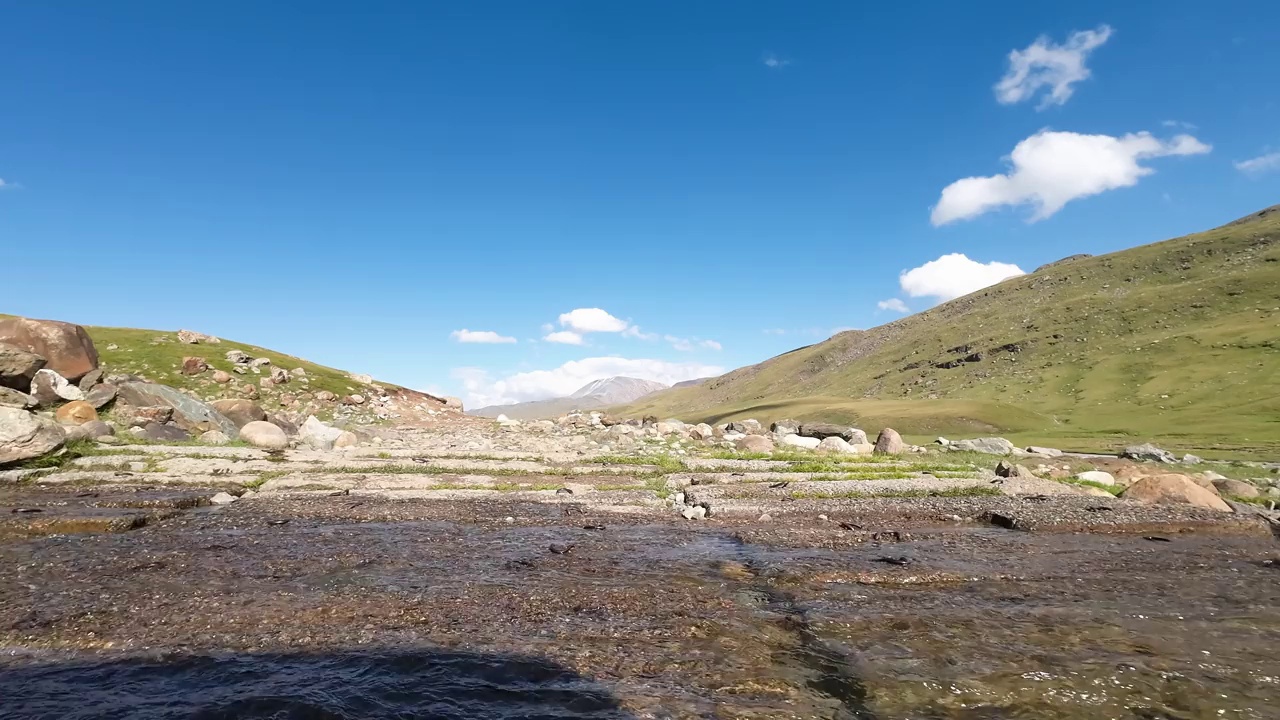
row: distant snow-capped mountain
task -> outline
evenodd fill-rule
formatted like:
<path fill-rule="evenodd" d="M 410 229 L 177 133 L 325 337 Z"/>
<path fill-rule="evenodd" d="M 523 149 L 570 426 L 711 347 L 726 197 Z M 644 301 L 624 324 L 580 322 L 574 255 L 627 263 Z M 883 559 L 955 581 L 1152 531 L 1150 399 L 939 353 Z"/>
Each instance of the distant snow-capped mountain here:
<path fill-rule="evenodd" d="M 496 417 L 501 414 L 513 419 L 530 419 L 555 417 L 574 410 L 588 410 L 629 403 L 647 395 L 667 388 L 667 384 L 631 377 L 615 376 L 590 382 L 567 397 L 484 407 L 469 411 L 468 414 L 483 417 Z"/>

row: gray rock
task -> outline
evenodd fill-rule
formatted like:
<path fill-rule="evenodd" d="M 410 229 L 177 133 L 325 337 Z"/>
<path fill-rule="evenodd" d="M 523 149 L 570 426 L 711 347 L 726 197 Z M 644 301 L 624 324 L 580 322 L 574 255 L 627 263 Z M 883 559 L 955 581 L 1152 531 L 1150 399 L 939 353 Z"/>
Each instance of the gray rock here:
<path fill-rule="evenodd" d="M 224 505 L 233 503 L 237 501 L 237 497 L 225 492 L 219 492 L 210 498 L 210 503 L 216 505 Z"/>
<path fill-rule="evenodd" d="M 55 371 L 47 368 L 43 368 L 35 373 L 31 386 L 31 396 L 35 398 L 40 405 L 45 407 L 57 405 L 64 401 L 84 400 L 84 395 L 81 390 Z"/>
<path fill-rule="evenodd" d="M 226 434 L 218 430 L 210 430 L 200 435 L 199 439 L 202 444 L 218 446 L 227 445 L 231 440 Z"/>
<path fill-rule="evenodd" d="M 190 439 L 190 435 L 183 429 L 175 425 L 164 425 L 152 422 L 142 427 L 143 432 L 142 436 L 152 441 L 165 442 L 182 442 Z"/>
<path fill-rule="evenodd" d="M 125 444 L 125 441 L 113 435 L 109 435 L 105 436 L 100 436 L 94 439 L 99 445 L 116 446 Z"/>
<path fill-rule="evenodd" d="M 1211 481 L 1214 486 L 1222 496 L 1248 499 L 1260 497 L 1261 494 L 1257 487 L 1247 482 L 1227 478 Z"/>
<path fill-rule="evenodd" d="M 162 406 L 136 407 L 125 405 L 117 409 L 117 417 L 125 425 L 131 427 L 143 426 L 151 422 L 165 424 L 171 421 L 173 417 L 173 408 Z"/>
<path fill-rule="evenodd" d="M 903 453 L 906 449 L 905 443 L 898 432 L 891 428 L 883 428 L 877 438 L 874 449 L 875 454 L 890 454 L 894 455 Z"/>
<path fill-rule="evenodd" d="M 305 368 L 301 367 L 295 367 L 289 371 L 293 377 L 302 378 L 307 376 Z"/>
<path fill-rule="evenodd" d="M 6 387 L 0 387 L 0 406 L 22 408 L 20 409 L 34 408 L 38 404 L 36 399 L 22 392 Z"/>
<path fill-rule="evenodd" d="M 723 425 L 723 430 L 725 434 L 732 433 L 747 434 L 747 428 L 744 423 L 736 422 L 731 422 Z"/>
<path fill-rule="evenodd" d="M 297 436 L 299 432 L 298 425 L 288 418 L 278 414 L 268 414 L 266 421 L 278 427 L 290 437 Z"/>
<path fill-rule="evenodd" d="M 193 331 L 182 329 L 177 332 L 177 338 L 179 342 L 187 344 L 218 344 L 222 341 L 216 337 Z"/>
<path fill-rule="evenodd" d="M 1191 454 L 1185 454 L 1183 457 L 1181 463 L 1189 465 L 1195 465 L 1200 464 L 1204 462 L 1204 460 L 1198 456 Z"/>
<path fill-rule="evenodd" d="M 226 359 L 234 364 L 248 364 L 252 359 L 250 355 L 240 350 L 230 350 L 225 355 Z"/>
<path fill-rule="evenodd" d="M 998 477 L 1007 478 L 1033 478 L 1036 476 L 1029 469 L 1022 465 L 1018 464 L 1014 464 L 1007 461 L 1000 461 L 995 468 L 995 473 Z"/>
<path fill-rule="evenodd" d="M 0 387 L 6 387 L 25 392 L 29 389 L 33 378 L 36 372 L 45 366 L 45 359 L 37 354 L 28 351 L 23 348 L 0 342 Z"/>
<path fill-rule="evenodd" d="M 681 511 L 681 515 L 687 520 L 701 519 L 706 516 L 706 509 L 701 506 L 690 506 L 685 508 Z"/>
<path fill-rule="evenodd" d="M 84 400 L 96 409 L 101 409 L 115 400 L 118 390 L 117 385 L 103 383 L 93 387 L 85 393 Z"/>
<path fill-rule="evenodd" d="M 790 434 L 799 434 L 800 423 L 794 420 L 784 419 L 771 423 L 769 430 L 779 437 L 784 437 Z"/>
<path fill-rule="evenodd" d="M 290 381 L 291 377 L 290 373 L 283 368 L 277 367 L 271 367 L 270 378 L 273 385 L 282 385 L 287 383 Z"/>
<path fill-rule="evenodd" d="M 1115 484 L 1115 478 L 1109 473 L 1095 470 L 1082 472 L 1075 475 L 1075 479 L 1110 486 Z"/>
<path fill-rule="evenodd" d="M 262 407 L 250 400 L 244 399 L 220 399 L 209 402 L 211 407 L 231 420 L 238 428 L 250 422 L 266 420 L 266 412 Z"/>
<path fill-rule="evenodd" d="M 174 421 L 184 429 L 196 432 L 203 432 L 213 429 L 219 430 L 234 440 L 238 435 L 238 430 L 234 422 L 207 403 L 187 395 L 171 387 L 153 383 L 130 382 L 122 384 L 118 391 L 118 400 L 136 407 L 155 406 L 172 408 Z"/>
<path fill-rule="evenodd" d="M 94 420 L 83 424 L 79 427 L 86 431 L 88 437 L 95 439 L 105 436 L 113 436 L 115 433 L 115 428 L 103 421 L 99 420 Z"/>
<path fill-rule="evenodd" d="M 99 368 L 91 371 L 79 380 L 78 387 L 86 394 L 97 385 L 103 382 L 104 372 Z"/>
<path fill-rule="evenodd" d="M 59 449 L 65 442 L 65 430 L 52 420 L 37 416 L 23 409 L 0 406 L 0 466 L 40 457 Z"/>
<path fill-rule="evenodd" d="M 952 441 L 947 448 L 951 450 L 974 452 L 996 455 L 1008 455 L 1013 453 L 1016 448 L 1009 440 L 999 437 L 988 437 L 973 439 Z"/>
<path fill-rule="evenodd" d="M 769 438 L 762 435 L 754 434 L 749 434 L 737 440 L 735 444 L 738 449 L 748 452 L 752 452 L 763 453 L 772 452 L 774 448 L 774 444 Z"/>
<path fill-rule="evenodd" d="M 1029 446 L 1024 450 L 1028 453 L 1048 457 L 1060 457 L 1064 454 L 1061 450 L 1053 448 L 1037 446 Z"/>
<path fill-rule="evenodd" d="M 708 423 L 699 423 L 690 430 L 691 437 L 696 440 L 706 441 L 712 439 L 714 436 L 714 430 Z"/>
<path fill-rule="evenodd" d="M 247 363 L 253 368 L 260 368 L 271 365 L 271 359 L 264 357 L 259 357 L 251 360 Z"/>
<path fill-rule="evenodd" d="M 830 437 L 838 437 L 852 444 L 867 443 L 868 439 L 866 433 L 859 429 L 835 424 L 819 423 L 805 423 L 798 429 L 798 434 L 804 437 L 812 437 L 820 440 Z"/>
<path fill-rule="evenodd" d="M 851 444 L 841 437 L 832 435 L 824 438 L 820 442 L 817 449 L 820 451 L 847 454 L 851 454 L 855 452 Z"/>
<path fill-rule="evenodd" d="M 299 440 L 316 450 L 332 450 L 338 438 L 344 431 L 324 424 L 313 415 L 308 417 L 299 429 Z"/>
<path fill-rule="evenodd" d="M 1151 461 L 1172 464 L 1177 462 L 1177 458 L 1173 454 L 1158 447 L 1150 443 L 1128 446 L 1120 453 L 1120 457 L 1140 461 Z"/>
<path fill-rule="evenodd" d="M 804 437 L 797 434 L 790 434 L 782 437 L 780 441 L 783 445 L 808 449 L 815 449 L 820 445 L 821 440 L 810 437 Z"/>
<path fill-rule="evenodd" d="M 256 447 L 271 449 L 283 449 L 288 447 L 289 441 L 285 431 L 273 423 L 262 421 L 252 421 L 240 429 L 240 439 Z"/>

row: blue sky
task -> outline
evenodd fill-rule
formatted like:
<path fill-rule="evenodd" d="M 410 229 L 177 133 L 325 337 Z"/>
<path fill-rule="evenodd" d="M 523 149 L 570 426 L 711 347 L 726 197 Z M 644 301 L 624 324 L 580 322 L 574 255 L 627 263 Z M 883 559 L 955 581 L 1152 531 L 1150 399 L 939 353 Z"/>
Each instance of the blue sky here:
<path fill-rule="evenodd" d="M 992 3 L 910 4 L 686 2 L 608 3 L 73 2 L 0 0 L 0 258 L 0 311 L 93 324 L 197 330 L 262 345 L 414 387 L 461 395 L 472 405 L 564 394 L 601 375 L 630 374 L 669 382 L 753 363 L 844 329 L 870 327 L 1066 255 L 1111 251 L 1214 226 L 1280 200 L 1280 95 L 1271 90 L 1280 66 L 1280 5 L 1266 2 Z"/>

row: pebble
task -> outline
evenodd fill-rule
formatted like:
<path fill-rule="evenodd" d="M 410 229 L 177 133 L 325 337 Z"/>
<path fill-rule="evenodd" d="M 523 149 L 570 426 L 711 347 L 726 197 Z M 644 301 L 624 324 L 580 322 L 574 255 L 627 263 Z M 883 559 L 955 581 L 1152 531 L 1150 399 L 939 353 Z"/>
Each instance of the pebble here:
<path fill-rule="evenodd" d="M 226 492 L 219 492 L 213 496 L 210 500 L 211 503 L 217 505 L 223 505 L 230 504 L 237 501 L 238 498 Z"/>
<path fill-rule="evenodd" d="M 822 521 L 826 521 L 829 520 L 828 516 L 824 514 L 820 514 L 819 516 L 818 514 L 818 520 Z"/>
<path fill-rule="evenodd" d="M 691 506 L 684 509 L 681 514 L 686 520 L 700 519 L 704 518 L 706 513 L 706 509 L 700 506 Z"/>
<path fill-rule="evenodd" d="M 768 521 L 772 520 L 771 514 L 765 513 L 759 516 L 758 520 L 763 522 Z"/>
<path fill-rule="evenodd" d="M 513 524 L 515 521 L 514 517 L 509 516 L 504 519 L 505 523 L 509 524 Z"/>

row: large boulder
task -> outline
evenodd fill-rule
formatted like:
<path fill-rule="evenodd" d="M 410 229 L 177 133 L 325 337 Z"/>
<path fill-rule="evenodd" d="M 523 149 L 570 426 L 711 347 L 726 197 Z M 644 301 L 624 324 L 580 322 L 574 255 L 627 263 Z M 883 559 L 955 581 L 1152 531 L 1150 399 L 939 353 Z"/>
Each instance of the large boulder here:
<path fill-rule="evenodd" d="M 997 437 L 982 438 L 953 441 L 947 446 L 949 450 L 976 452 L 995 455 L 1008 455 L 1013 453 L 1016 448 L 1013 443 L 1004 438 Z"/>
<path fill-rule="evenodd" d="M 58 449 L 65 442 L 65 431 L 54 422 L 37 416 L 23 409 L 0 406 L 0 466 L 43 456 Z"/>
<path fill-rule="evenodd" d="M 86 436 L 92 439 L 107 436 L 114 436 L 115 430 L 112 426 L 107 423 L 100 420 L 94 420 L 79 426 L 84 432 Z"/>
<path fill-rule="evenodd" d="M 1260 492 L 1256 486 L 1250 483 L 1238 480 L 1227 478 L 1211 480 L 1212 484 L 1217 491 L 1222 496 L 1249 499 L 1260 497 Z"/>
<path fill-rule="evenodd" d="M 84 393 L 84 400 L 97 409 L 101 409 L 113 401 L 116 397 L 118 389 L 116 385 L 104 383 L 96 385 Z"/>
<path fill-rule="evenodd" d="M 1178 462 L 1177 458 L 1173 454 L 1150 443 L 1128 446 L 1120 453 L 1120 457 L 1140 461 L 1151 461 L 1172 464 Z"/>
<path fill-rule="evenodd" d="M 65 401 L 84 400 L 84 394 L 80 389 L 55 371 L 48 368 L 43 368 L 35 373 L 31 385 L 30 394 L 41 406 L 50 407 Z"/>
<path fill-rule="evenodd" d="M 850 443 L 840 436 L 833 435 L 823 438 L 820 442 L 817 449 L 822 452 L 827 452 L 847 454 L 851 454 L 855 452 Z"/>
<path fill-rule="evenodd" d="M 45 366 L 44 358 L 23 348 L 0 341 L 0 387 L 6 387 L 25 392 L 29 389 L 33 378 L 36 372 Z"/>
<path fill-rule="evenodd" d="M 300 427 L 298 435 L 301 441 L 314 449 L 321 450 L 333 450 L 334 444 L 343 431 L 340 429 L 329 426 L 319 420 L 312 414 Z M 628 426 L 616 426 L 620 427 L 630 427 Z"/>
<path fill-rule="evenodd" d="M 209 402 L 211 407 L 231 420 L 238 428 L 254 421 L 265 421 L 267 417 L 265 410 L 253 401 L 245 399 L 220 399 Z"/>
<path fill-rule="evenodd" d="M 799 434 L 800 424 L 797 420 L 783 419 L 771 423 L 769 430 L 779 437 L 784 437 L 791 434 Z"/>
<path fill-rule="evenodd" d="M 803 437 L 812 437 L 820 440 L 832 437 L 839 437 L 848 443 L 859 444 L 868 442 L 867 434 L 859 429 L 835 424 L 821 423 L 805 423 L 800 426 L 797 433 Z"/>
<path fill-rule="evenodd" d="M 173 408 L 165 406 L 151 406 L 137 407 L 129 405 L 124 405 L 116 408 L 116 414 L 119 421 L 127 427 L 140 427 L 152 422 L 163 424 L 170 422 L 173 417 Z"/>
<path fill-rule="evenodd" d="M 190 432 L 202 433 L 214 429 L 220 430 L 231 438 L 235 439 L 239 433 L 235 423 L 208 404 L 185 394 L 171 387 L 154 383 L 138 382 L 130 382 L 120 385 L 118 391 L 118 400 L 136 407 L 158 406 L 171 408 L 173 412 L 173 419 L 181 428 Z"/>
<path fill-rule="evenodd" d="M 271 449 L 283 449 L 288 447 L 289 442 L 284 430 L 274 424 L 263 421 L 252 421 L 240 429 L 240 439 L 256 447 Z"/>
<path fill-rule="evenodd" d="M 96 409 L 90 404 L 82 400 L 70 402 L 58 408 L 55 414 L 55 419 L 60 423 L 66 425 L 81 425 L 98 419 Z"/>
<path fill-rule="evenodd" d="M 735 444 L 738 449 L 746 452 L 761 453 L 765 453 L 772 452 L 774 448 L 773 442 L 767 437 L 763 435 L 753 434 L 749 434 L 737 440 Z"/>
<path fill-rule="evenodd" d="M 1124 499 L 1151 505 L 1161 504 L 1168 505 L 1188 505 L 1228 512 L 1232 510 L 1214 490 L 1207 489 L 1198 485 L 1187 476 L 1175 474 L 1164 474 L 1142 478 L 1128 487 L 1120 497 Z"/>
<path fill-rule="evenodd" d="M 190 439 L 189 433 L 180 427 L 170 424 L 161 424 L 152 422 L 147 424 L 141 428 L 142 432 L 142 436 L 151 441 L 164 442 L 182 442 Z"/>
<path fill-rule="evenodd" d="M 184 329 L 177 332 L 177 338 L 180 342 L 188 344 L 218 344 L 221 342 L 220 338 Z"/>
<path fill-rule="evenodd" d="M 891 428 L 883 428 L 879 434 L 875 443 L 874 452 L 877 454 L 889 454 L 893 455 L 902 454 L 906 449 L 906 445 L 898 432 Z"/>
<path fill-rule="evenodd" d="M 201 374 L 205 372 L 209 369 L 209 365 L 204 358 L 196 356 L 183 357 L 183 359 L 180 371 L 183 375 L 193 376 Z"/>
<path fill-rule="evenodd" d="M 13 317 L 0 319 L 0 341 L 38 355 L 45 360 L 45 367 L 74 382 L 98 367 L 99 358 L 91 338 L 82 326 L 64 322 Z"/>
<path fill-rule="evenodd" d="M 1113 485 L 1117 482 L 1112 474 L 1102 471 L 1093 470 L 1076 473 L 1075 478 L 1079 480 L 1109 486 Z"/>

